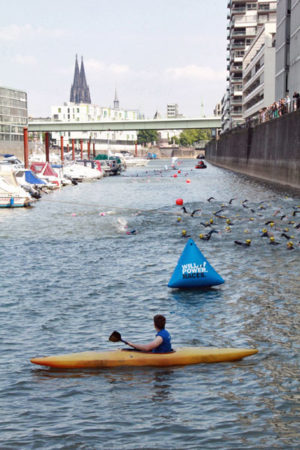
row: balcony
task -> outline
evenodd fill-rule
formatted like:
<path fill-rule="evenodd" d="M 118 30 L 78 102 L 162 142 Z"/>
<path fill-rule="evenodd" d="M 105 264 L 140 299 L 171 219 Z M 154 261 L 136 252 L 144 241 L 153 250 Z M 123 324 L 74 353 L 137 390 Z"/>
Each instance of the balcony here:
<path fill-rule="evenodd" d="M 231 64 L 230 67 L 230 73 L 233 73 L 240 72 L 244 69 L 243 68 L 242 64 Z"/>
<path fill-rule="evenodd" d="M 231 9 L 231 12 L 232 16 L 234 14 L 244 14 L 246 12 L 246 8 L 244 7 L 236 7 Z"/>
<path fill-rule="evenodd" d="M 259 78 L 264 71 L 264 66 L 263 64 L 260 68 L 253 73 L 252 72 L 248 73 L 244 79 L 244 87 L 243 85 L 244 90 L 247 90 L 251 85 L 253 83 Z M 249 76 L 250 74 L 250 78 Z M 245 72 L 244 73 L 245 75 Z"/>
<path fill-rule="evenodd" d="M 264 87 L 264 83 L 260 83 L 262 84 L 258 84 L 252 91 L 247 94 L 249 95 L 244 95 L 243 101 L 244 103 L 245 104 L 249 102 L 249 100 L 258 95 L 261 94 L 263 95 Z"/>
<path fill-rule="evenodd" d="M 232 99 L 230 103 L 233 105 L 242 105 L 242 97 L 241 95 L 240 99 Z"/>
<path fill-rule="evenodd" d="M 243 79 L 242 77 L 233 77 L 230 79 L 231 83 L 242 83 Z"/>
<path fill-rule="evenodd" d="M 234 55 L 233 58 L 233 62 L 237 63 L 240 62 L 240 63 L 243 62 L 243 56 L 238 55 Z"/>
<path fill-rule="evenodd" d="M 242 36 L 242 37 L 246 35 L 246 30 L 242 29 L 234 29 L 232 33 L 231 32 L 231 36 L 232 38 Z"/>
<path fill-rule="evenodd" d="M 264 13 L 275 12 L 276 10 L 276 5 L 273 6 L 261 4 L 258 4 L 258 12 L 259 14 Z"/>
<path fill-rule="evenodd" d="M 238 27 L 238 26 L 242 27 L 249 26 L 256 26 L 257 18 L 257 16 L 256 15 L 252 16 L 253 15 L 249 16 L 246 15 L 242 17 L 237 16 L 234 20 L 234 27 Z"/>
<path fill-rule="evenodd" d="M 235 85 L 234 89 L 231 89 L 230 95 L 232 96 L 230 97 L 238 97 L 236 96 L 241 97 L 243 94 L 242 89 L 243 89 L 242 85 Z"/>
<path fill-rule="evenodd" d="M 231 111 L 231 116 L 234 117 L 240 117 L 241 119 L 242 115 L 242 108 L 241 110 L 235 111 Z"/>

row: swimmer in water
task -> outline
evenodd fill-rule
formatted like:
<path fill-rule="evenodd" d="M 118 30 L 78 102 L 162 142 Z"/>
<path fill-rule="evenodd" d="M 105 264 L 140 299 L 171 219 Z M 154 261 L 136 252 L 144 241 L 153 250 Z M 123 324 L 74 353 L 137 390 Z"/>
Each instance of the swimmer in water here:
<path fill-rule="evenodd" d="M 270 238 L 271 236 L 269 232 L 268 232 L 266 228 L 263 228 L 261 231 L 262 235 L 261 233 L 261 237 L 268 237 Z"/>
<path fill-rule="evenodd" d="M 202 240 L 208 240 L 206 241 L 210 240 L 211 237 L 213 233 L 218 233 L 218 231 L 217 231 L 213 229 L 213 230 L 210 231 L 206 234 L 199 234 L 199 238 Z"/>
<path fill-rule="evenodd" d="M 235 244 L 245 247 L 249 247 L 251 245 L 251 241 L 252 240 L 248 239 L 244 242 L 238 241 L 234 241 Z"/>
<path fill-rule="evenodd" d="M 275 240 L 274 236 L 271 236 L 270 239 L 269 244 L 272 245 L 279 245 L 280 243 L 275 241 Z"/>

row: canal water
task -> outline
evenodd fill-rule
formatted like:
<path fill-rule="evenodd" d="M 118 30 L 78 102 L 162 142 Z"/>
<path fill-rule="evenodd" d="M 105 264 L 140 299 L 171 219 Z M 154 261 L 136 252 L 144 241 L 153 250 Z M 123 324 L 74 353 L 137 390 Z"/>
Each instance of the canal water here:
<path fill-rule="evenodd" d="M 295 213 L 300 204 L 297 195 L 209 165 L 206 170 L 194 170 L 194 161 L 184 160 L 180 167 L 181 173 L 165 169 L 169 161 L 151 161 L 147 168 L 126 170 L 123 176 L 68 187 L 43 197 L 32 209 L 0 210 L 0 335 L 1 349 L 0 372 L 0 401 L 1 407 L 0 448 L 87 449 L 182 449 L 299 448 L 299 423 L 297 419 L 299 400 L 299 304 L 300 230 L 294 227 L 300 222 L 300 214 Z M 239 362 L 168 368 L 133 368 L 69 371 L 43 369 L 30 363 L 31 357 L 90 350 L 114 349 L 120 346 L 107 341 L 111 332 L 116 329 L 129 341 L 147 342 L 155 337 L 151 319 L 157 312 L 165 315 L 174 346 L 258 347 L 260 353 Z M 167 284 L 187 240 L 181 236 L 183 228 L 192 237 L 212 265 L 225 280 L 225 284 L 205 291 L 184 291 L 168 289 Z M 198 239 L 210 229 L 204 226 L 211 218 L 216 231 L 208 241 Z M 260 236 L 263 227 L 273 234 L 280 245 L 269 245 L 269 238 Z M 214 216 L 223 203 L 227 207 L 219 215 L 231 219 L 231 230 L 226 230 L 226 219 Z M 175 204 L 176 198 L 183 198 L 188 213 L 200 208 L 192 217 Z M 233 242 L 251 239 L 251 246 L 246 248 Z M 287 250 L 288 239 L 294 242 L 294 250 Z"/>

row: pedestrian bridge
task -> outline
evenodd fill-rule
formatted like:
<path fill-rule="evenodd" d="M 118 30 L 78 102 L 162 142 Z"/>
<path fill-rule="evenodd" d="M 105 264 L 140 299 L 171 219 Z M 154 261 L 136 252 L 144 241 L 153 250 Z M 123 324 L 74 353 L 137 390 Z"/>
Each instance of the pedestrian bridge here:
<path fill-rule="evenodd" d="M 28 132 L 69 132 L 100 131 L 121 131 L 156 130 L 172 130 L 195 129 L 214 129 L 221 128 L 221 117 L 202 117 L 200 118 L 188 118 L 166 119 L 139 120 L 107 121 L 74 122 L 50 121 L 29 121 L 28 126 Z"/>

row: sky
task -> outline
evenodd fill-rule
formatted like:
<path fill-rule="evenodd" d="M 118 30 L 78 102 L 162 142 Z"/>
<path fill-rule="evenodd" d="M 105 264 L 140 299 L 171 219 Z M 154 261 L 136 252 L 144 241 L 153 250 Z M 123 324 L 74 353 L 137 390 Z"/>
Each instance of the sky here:
<path fill-rule="evenodd" d="M 75 55 L 83 56 L 87 80 L 90 90 L 92 103 L 102 106 L 112 106 L 116 88 L 121 109 L 138 109 L 148 118 L 152 118 L 156 111 L 165 117 L 167 103 L 177 103 L 181 114 L 187 117 L 211 116 L 215 106 L 221 99 L 225 91 L 226 81 L 226 32 L 227 0 L 53 0 L 49 1 L 33 0 L 1 0 L 0 19 L 0 86 L 25 90 L 28 95 L 28 112 L 31 117 L 50 117 L 51 105 L 58 105 L 69 100 L 74 71 Z"/>

